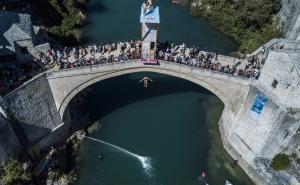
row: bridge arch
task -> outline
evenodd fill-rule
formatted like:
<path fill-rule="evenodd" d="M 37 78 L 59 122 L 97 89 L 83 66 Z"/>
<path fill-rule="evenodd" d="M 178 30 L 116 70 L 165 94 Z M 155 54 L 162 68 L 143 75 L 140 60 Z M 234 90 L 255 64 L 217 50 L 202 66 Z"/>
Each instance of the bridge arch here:
<path fill-rule="evenodd" d="M 211 92 L 219 98 L 224 104 L 225 108 L 227 108 L 232 114 L 233 109 L 232 100 L 231 102 L 223 91 L 218 87 L 206 82 L 206 81 L 193 75 L 193 73 L 181 73 L 177 71 L 166 69 L 149 67 L 145 66 L 145 67 L 138 68 L 132 69 L 132 68 L 102 73 L 87 80 L 79 84 L 70 91 L 63 99 L 59 106 L 58 110 L 62 118 L 68 105 L 72 98 L 76 96 L 79 92 L 91 85 L 103 80 L 127 74 L 139 72 L 153 72 L 162 74 L 172 76 L 186 80 L 194 83 L 203 87 Z"/>
<path fill-rule="evenodd" d="M 51 132 L 58 133 L 65 130 L 60 128 L 64 125 L 63 120 L 64 113 L 69 103 L 74 96 L 85 88 L 100 81 L 122 75 L 138 72 L 153 72 L 176 77 L 192 82 L 205 88 L 217 96 L 224 104 L 224 109 L 223 113 L 225 116 L 221 118 L 226 120 L 227 124 L 233 122 L 238 114 L 243 104 L 246 103 L 248 92 L 252 84 L 251 80 L 230 75 L 172 62 L 160 61 L 160 65 L 144 65 L 138 61 L 133 60 L 119 63 L 95 65 L 56 71 L 47 71 L 37 76 L 9 94 L 3 98 L 3 104 L 7 109 L 12 110 L 12 113 L 16 119 L 23 123 L 28 140 L 33 143 Z M 38 130 L 35 132 L 32 130 Z"/>

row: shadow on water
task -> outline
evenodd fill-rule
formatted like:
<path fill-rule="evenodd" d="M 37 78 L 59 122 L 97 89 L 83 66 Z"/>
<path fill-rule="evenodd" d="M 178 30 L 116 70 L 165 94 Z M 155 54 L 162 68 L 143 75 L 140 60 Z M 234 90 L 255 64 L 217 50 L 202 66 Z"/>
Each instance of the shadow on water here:
<path fill-rule="evenodd" d="M 178 78 L 170 76 L 162 75 L 155 73 L 141 73 L 135 73 L 127 75 L 123 75 L 101 81 L 90 86 L 86 90 L 82 90 L 86 92 L 86 97 L 83 103 L 86 110 L 85 112 L 89 112 L 90 120 L 93 122 L 100 119 L 102 117 L 119 108 L 127 105 L 150 98 L 176 93 L 193 91 L 197 91 L 206 94 L 212 95 L 212 93 L 200 86 L 191 82 Z M 146 75 L 154 81 L 150 83 L 148 88 L 144 87 L 142 82 L 138 82 Z M 76 96 L 70 102 L 71 107 L 75 107 L 71 105 L 78 101 L 78 97 L 77 99 Z M 199 100 L 199 104 L 200 102 L 203 100 Z"/>

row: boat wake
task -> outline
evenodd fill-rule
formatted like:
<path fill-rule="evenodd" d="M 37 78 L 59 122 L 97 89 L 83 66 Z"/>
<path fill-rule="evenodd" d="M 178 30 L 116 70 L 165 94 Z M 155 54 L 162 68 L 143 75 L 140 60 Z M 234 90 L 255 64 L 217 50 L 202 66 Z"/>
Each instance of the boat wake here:
<path fill-rule="evenodd" d="M 151 158 L 138 155 L 131 152 L 118 146 L 114 145 L 98 139 L 87 136 L 83 136 L 83 137 L 97 142 L 102 143 L 111 147 L 124 153 L 137 159 L 138 159 L 142 166 L 147 176 L 151 177 L 153 175 L 154 167 L 153 169 Z"/>
<path fill-rule="evenodd" d="M 152 177 L 153 175 L 154 167 L 153 169 L 151 158 L 147 157 L 137 156 L 142 165 L 143 168 L 145 173 L 146 173 L 147 176 Z"/>

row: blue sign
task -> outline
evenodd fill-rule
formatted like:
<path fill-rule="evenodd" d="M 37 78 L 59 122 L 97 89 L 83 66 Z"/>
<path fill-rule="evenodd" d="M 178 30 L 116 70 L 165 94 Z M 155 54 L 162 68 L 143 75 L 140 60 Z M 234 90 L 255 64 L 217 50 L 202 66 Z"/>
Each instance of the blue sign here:
<path fill-rule="evenodd" d="M 251 112 L 253 113 L 253 116 L 258 117 L 259 117 L 259 116 L 261 113 L 265 105 L 268 101 L 267 97 L 263 94 L 259 92 L 256 95 L 255 99 L 251 108 Z"/>

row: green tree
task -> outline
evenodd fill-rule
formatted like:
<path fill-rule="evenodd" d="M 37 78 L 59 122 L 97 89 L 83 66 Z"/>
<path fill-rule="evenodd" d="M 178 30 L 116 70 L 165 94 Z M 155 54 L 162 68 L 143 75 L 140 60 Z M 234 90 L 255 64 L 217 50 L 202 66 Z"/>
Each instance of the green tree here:
<path fill-rule="evenodd" d="M 240 42 L 240 51 L 243 53 L 251 53 L 261 45 L 266 42 L 273 38 L 280 36 L 280 34 L 276 26 L 276 21 L 274 21 L 274 16 L 279 10 L 281 6 L 280 0 L 235 0 L 202 0 L 202 5 L 198 9 L 193 7 L 192 12 L 193 15 L 198 15 L 206 17 L 221 31 L 232 36 L 236 41 Z"/>
<path fill-rule="evenodd" d="M 55 169 L 51 170 L 48 174 L 48 180 L 50 180 L 55 181 L 59 179 L 59 177 L 61 177 L 62 176 L 60 170 L 58 169 Z"/>
<path fill-rule="evenodd" d="M 290 161 L 289 156 L 285 154 L 279 153 L 280 154 L 276 154 L 272 161 L 272 164 L 271 165 L 273 169 L 280 171 L 280 170 L 284 170 L 290 165 Z"/>
<path fill-rule="evenodd" d="M 87 0 L 63 0 L 65 1 L 57 0 L 48 0 L 52 7 L 62 16 L 62 20 L 60 24 L 61 25 L 55 25 L 49 28 L 49 32 L 57 36 L 62 38 L 64 41 L 69 42 L 73 40 L 77 40 L 78 41 L 80 40 L 82 31 L 81 32 L 81 27 L 84 23 L 84 16 L 82 12 L 87 2 Z"/>
<path fill-rule="evenodd" d="M 1 179 L 4 184 L 5 185 L 23 185 L 30 182 L 31 180 L 31 175 L 27 170 L 23 169 L 22 164 L 19 162 L 15 160 L 11 160 L 13 161 L 9 161 L 4 167 L 4 171 L 2 177 L 1 175 Z"/>

